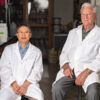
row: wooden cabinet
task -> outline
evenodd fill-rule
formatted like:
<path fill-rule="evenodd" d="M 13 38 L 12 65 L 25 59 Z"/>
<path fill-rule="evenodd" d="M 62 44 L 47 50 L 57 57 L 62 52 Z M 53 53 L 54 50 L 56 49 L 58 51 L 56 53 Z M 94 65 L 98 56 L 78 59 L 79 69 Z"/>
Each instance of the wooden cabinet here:
<path fill-rule="evenodd" d="M 32 8 L 31 6 L 31 10 L 29 15 L 28 12 L 28 2 L 30 1 L 26 0 L 23 0 L 23 21 L 24 23 L 28 23 L 31 27 L 32 28 L 33 36 L 34 37 L 39 38 L 37 37 L 41 38 L 39 37 L 44 38 L 46 38 L 48 42 L 48 48 L 52 48 L 53 46 L 53 28 L 52 30 L 53 26 L 52 28 L 53 24 L 52 26 L 53 22 L 52 24 L 53 10 L 54 0 L 47 0 L 49 1 L 49 5 L 47 9 L 46 8 L 43 13 L 42 11 L 37 11 L 37 9 L 34 4 L 34 0 L 33 1 L 32 7 L 33 6 Z"/>

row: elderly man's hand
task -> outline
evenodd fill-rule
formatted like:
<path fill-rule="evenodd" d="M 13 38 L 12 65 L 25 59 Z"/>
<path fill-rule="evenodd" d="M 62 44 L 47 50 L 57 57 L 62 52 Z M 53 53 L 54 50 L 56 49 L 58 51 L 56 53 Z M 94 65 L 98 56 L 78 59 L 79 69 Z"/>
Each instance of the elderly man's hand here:
<path fill-rule="evenodd" d="M 88 69 L 86 69 L 82 72 L 76 77 L 75 84 L 81 86 L 83 85 L 85 81 L 88 76 L 88 75 L 92 73 L 92 71 Z"/>
<path fill-rule="evenodd" d="M 13 90 L 16 94 L 19 94 L 18 91 L 20 88 L 20 87 L 15 80 L 11 85 L 11 86 Z"/>
<path fill-rule="evenodd" d="M 23 84 L 24 85 L 21 85 L 19 90 L 18 91 L 19 95 L 25 95 L 27 91 L 28 87 L 31 83 L 30 82 L 26 80 Z"/>
<path fill-rule="evenodd" d="M 63 72 L 65 76 L 70 77 L 68 78 L 72 78 L 73 74 L 73 70 L 70 68 L 69 64 L 64 64 L 63 69 L 65 70 Z"/>

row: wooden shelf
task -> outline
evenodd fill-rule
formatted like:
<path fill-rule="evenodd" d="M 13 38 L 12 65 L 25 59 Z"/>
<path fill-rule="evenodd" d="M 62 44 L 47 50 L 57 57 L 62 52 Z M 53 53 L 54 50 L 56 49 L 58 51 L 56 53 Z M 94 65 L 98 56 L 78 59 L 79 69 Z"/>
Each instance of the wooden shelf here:
<path fill-rule="evenodd" d="M 47 18 L 49 17 L 45 14 L 31 14 L 30 16 L 29 14 L 29 19 L 36 19 L 43 18 Z"/>
<path fill-rule="evenodd" d="M 41 27 L 42 28 L 48 28 L 48 24 L 31 24 L 30 22 L 30 26 L 32 27 L 39 28 Z"/>

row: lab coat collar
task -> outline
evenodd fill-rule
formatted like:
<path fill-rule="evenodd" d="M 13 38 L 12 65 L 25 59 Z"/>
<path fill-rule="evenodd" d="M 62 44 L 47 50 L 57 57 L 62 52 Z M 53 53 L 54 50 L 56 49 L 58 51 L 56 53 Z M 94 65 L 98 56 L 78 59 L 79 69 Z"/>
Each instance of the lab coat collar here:
<path fill-rule="evenodd" d="M 83 42 L 82 41 L 82 25 L 80 25 L 79 27 L 78 25 L 77 31 L 76 31 L 79 37 L 79 41 L 81 41 L 79 43 Z"/>
<path fill-rule="evenodd" d="M 20 60 L 22 60 L 26 59 L 31 52 L 31 47 L 32 47 L 31 43 L 29 43 L 29 47 L 23 59 L 21 59 L 21 58 L 18 45 L 19 42 L 16 42 L 14 48 L 15 52 Z"/>
<path fill-rule="evenodd" d="M 78 27 L 77 33 L 79 37 L 79 39 L 82 43 L 87 42 L 95 35 L 97 26 L 96 24 L 94 27 L 88 34 L 82 42 L 82 27 L 84 26 L 81 25 L 79 26 Z"/>

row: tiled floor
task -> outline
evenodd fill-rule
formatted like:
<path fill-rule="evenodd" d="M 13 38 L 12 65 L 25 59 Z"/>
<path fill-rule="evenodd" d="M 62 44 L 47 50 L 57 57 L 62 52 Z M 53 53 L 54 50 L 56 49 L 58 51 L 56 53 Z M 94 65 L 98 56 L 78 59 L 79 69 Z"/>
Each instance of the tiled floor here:
<path fill-rule="evenodd" d="M 51 89 L 52 89 L 52 84 L 55 78 L 55 76 L 57 72 L 54 72 L 55 70 L 54 69 L 55 69 L 54 66 L 55 64 L 50 64 L 46 61 L 44 62 L 44 73 L 43 73 L 43 77 L 40 83 L 40 85 L 43 92 L 44 93 L 44 98 L 45 98 L 45 100 L 52 100 L 52 97 L 51 97 Z M 57 64 L 56 65 L 57 65 Z M 55 67 L 56 67 L 56 66 Z M 53 68 L 52 67 L 53 67 Z M 54 69 L 53 68 L 54 68 Z M 54 73 L 55 73 L 55 74 Z"/>
<path fill-rule="evenodd" d="M 44 96 L 45 100 L 52 100 L 51 92 L 52 86 L 52 84 L 55 78 L 57 71 L 57 64 L 49 64 L 48 61 L 44 61 L 44 70 L 43 77 L 40 83 L 41 88 L 44 94 Z"/>

